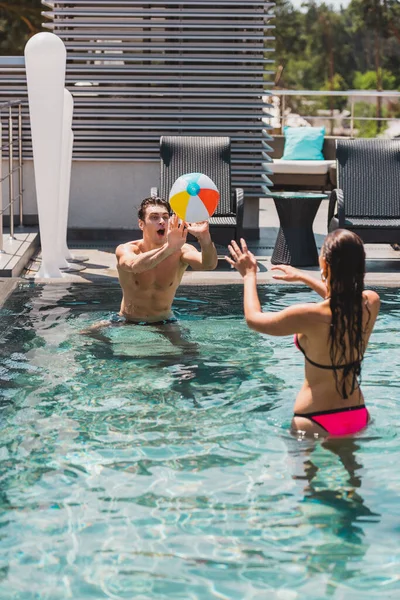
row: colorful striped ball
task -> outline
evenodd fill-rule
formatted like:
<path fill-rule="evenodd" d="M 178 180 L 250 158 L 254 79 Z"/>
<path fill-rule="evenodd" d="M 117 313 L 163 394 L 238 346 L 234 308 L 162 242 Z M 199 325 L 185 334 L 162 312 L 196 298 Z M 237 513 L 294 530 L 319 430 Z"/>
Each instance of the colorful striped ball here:
<path fill-rule="evenodd" d="M 198 222 L 208 220 L 216 210 L 220 196 L 218 189 L 212 180 L 206 175 L 199 173 L 191 173 L 182 175 L 176 180 L 171 189 L 169 197 L 169 202 L 173 211 L 177 214 L 179 218 L 187 222 Z"/>

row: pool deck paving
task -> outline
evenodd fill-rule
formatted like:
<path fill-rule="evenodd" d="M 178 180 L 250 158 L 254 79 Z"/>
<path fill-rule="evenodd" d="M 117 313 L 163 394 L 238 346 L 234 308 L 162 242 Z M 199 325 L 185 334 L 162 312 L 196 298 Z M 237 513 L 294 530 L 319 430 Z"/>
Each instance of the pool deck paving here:
<path fill-rule="evenodd" d="M 10 278 L 17 277 L 21 274 L 31 258 L 37 253 L 39 246 L 39 237 L 37 232 L 37 228 L 16 228 L 12 238 L 9 233 L 3 233 L 3 243 L 0 252 L 0 278 Z"/>
<path fill-rule="evenodd" d="M 113 284 L 118 283 L 115 254 L 115 248 L 121 242 L 100 240 L 68 244 L 71 252 L 78 259 L 87 259 L 70 265 L 73 270 L 56 279 L 43 279 L 36 277 L 41 263 L 41 256 L 38 250 L 39 239 L 37 229 L 16 230 L 14 240 L 10 240 L 8 233 L 3 235 L 4 252 L 0 257 L 0 307 L 20 281 L 41 283 L 64 284 L 72 282 L 80 283 Z M 258 279 L 259 284 L 271 283 L 281 284 L 273 278 L 271 268 L 271 258 L 279 227 L 279 221 L 273 200 L 269 198 L 261 198 L 260 203 L 260 240 L 247 242 L 250 249 L 255 255 L 259 266 Z M 400 251 L 396 251 L 388 244 L 366 244 L 367 263 L 366 286 L 385 286 L 400 287 Z M 242 277 L 225 262 L 224 257 L 227 250 L 222 246 L 217 246 L 219 261 L 217 269 L 205 272 L 188 270 L 183 276 L 182 285 L 209 285 L 242 284 Z M 328 200 L 323 200 L 315 219 L 313 229 L 318 249 L 320 248 L 327 233 L 327 220 Z M 319 266 L 304 269 L 317 278 L 320 277 Z M 21 271 L 22 261 L 27 267 Z"/>
<path fill-rule="evenodd" d="M 72 282 L 113 283 L 117 281 L 116 261 L 114 251 L 119 242 L 98 240 L 94 242 L 70 243 L 69 247 L 73 255 L 79 255 L 87 260 L 71 266 L 81 270 L 65 273 L 62 279 L 50 279 L 43 280 L 35 276 L 40 267 L 40 252 L 28 263 L 26 270 L 20 276 L 25 280 L 29 279 L 38 282 L 48 282 L 61 283 Z M 248 243 L 250 250 L 255 254 L 259 267 L 258 279 L 259 283 L 278 282 L 272 278 L 273 273 L 270 269 L 272 253 L 279 227 L 279 221 L 273 200 L 269 198 L 261 198 L 260 203 L 260 239 Z M 388 244 L 366 244 L 367 264 L 366 284 L 370 286 L 400 286 L 400 252 L 395 250 Z M 216 270 L 207 272 L 188 270 L 184 275 L 182 284 L 191 285 L 213 285 L 241 283 L 242 279 L 240 275 L 229 266 L 224 259 L 226 249 L 222 246 L 217 246 L 219 258 L 219 264 Z M 320 248 L 327 233 L 327 219 L 328 201 L 324 200 L 321 204 L 314 222 L 313 229 L 318 249 Z M 306 269 L 315 277 L 320 278 L 318 266 Z"/>

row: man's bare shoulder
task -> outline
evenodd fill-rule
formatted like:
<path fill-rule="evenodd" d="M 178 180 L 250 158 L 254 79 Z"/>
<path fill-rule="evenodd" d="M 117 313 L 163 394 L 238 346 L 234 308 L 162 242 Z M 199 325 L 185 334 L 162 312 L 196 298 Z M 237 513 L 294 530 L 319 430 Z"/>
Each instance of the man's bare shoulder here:
<path fill-rule="evenodd" d="M 141 249 L 141 244 L 142 240 L 135 240 L 137 241 L 132 241 L 121 244 L 117 247 L 115 253 L 117 257 L 118 258 L 122 256 L 130 253 L 139 254 L 143 251 Z"/>

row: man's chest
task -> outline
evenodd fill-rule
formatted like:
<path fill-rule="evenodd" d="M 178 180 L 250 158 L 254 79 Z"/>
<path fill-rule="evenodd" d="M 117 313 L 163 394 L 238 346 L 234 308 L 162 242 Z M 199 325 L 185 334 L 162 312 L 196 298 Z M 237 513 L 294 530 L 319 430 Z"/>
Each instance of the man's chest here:
<path fill-rule="evenodd" d="M 149 289 L 162 290 L 167 290 L 179 284 L 185 268 L 179 258 L 172 257 L 164 261 L 152 269 L 149 270 L 140 274 L 132 274 L 132 278 L 135 282 L 136 286 L 143 290 Z"/>

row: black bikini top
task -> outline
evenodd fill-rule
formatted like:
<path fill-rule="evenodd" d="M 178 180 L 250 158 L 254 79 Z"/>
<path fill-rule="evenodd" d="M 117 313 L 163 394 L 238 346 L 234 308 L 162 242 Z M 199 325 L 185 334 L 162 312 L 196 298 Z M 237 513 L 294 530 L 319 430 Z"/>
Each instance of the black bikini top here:
<path fill-rule="evenodd" d="M 351 363 L 340 365 L 324 365 L 317 363 L 309 358 L 302 347 L 299 342 L 298 336 L 296 333 L 294 336 L 294 343 L 298 349 L 302 352 L 306 360 L 312 365 L 318 368 L 322 369 L 333 370 L 346 369 L 351 370 L 351 368 L 360 364 L 360 361 L 355 361 Z"/>

